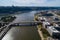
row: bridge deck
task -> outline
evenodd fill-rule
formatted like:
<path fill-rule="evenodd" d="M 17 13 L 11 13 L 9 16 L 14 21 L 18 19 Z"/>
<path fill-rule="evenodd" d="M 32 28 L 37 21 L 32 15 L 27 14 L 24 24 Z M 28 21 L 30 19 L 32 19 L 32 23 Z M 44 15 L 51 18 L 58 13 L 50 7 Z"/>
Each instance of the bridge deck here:
<path fill-rule="evenodd" d="M 20 23 L 42 23 L 42 21 L 20 21 L 22 22 L 17 22 Z M 60 22 L 60 21 L 44 21 L 47 22 Z M 1 23 L 9 23 L 7 22 L 0 22 Z M 11 22 L 14 23 L 16 22 Z"/>

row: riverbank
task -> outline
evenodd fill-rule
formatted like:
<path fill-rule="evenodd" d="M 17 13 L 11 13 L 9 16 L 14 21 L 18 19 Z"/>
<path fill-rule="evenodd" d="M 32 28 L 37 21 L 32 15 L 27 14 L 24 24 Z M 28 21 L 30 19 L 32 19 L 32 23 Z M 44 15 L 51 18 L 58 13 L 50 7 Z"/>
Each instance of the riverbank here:
<path fill-rule="evenodd" d="M 8 23 L 13 21 L 17 18 L 14 16 L 5 16 L 0 19 L 2 22 L 8 22 Z"/>
<path fill-rule="evenodd" d="M 44 40 L 42 33 L 40 30 L 42 26 L 40 25 L 41 26 L 37 25 L 37 30 L 38 28 L 37 32 L 38 30 L 39 35 L 41 38 L 41 40 Z M 38 16 L 36 15 L 34 15 L 34 21 L 38 21 L 38 18 L 37 20 Z"/>
<path fill-rule="evenodd" d="M 45 31 L 48 31 L 46 30 L 44 31 L 43 26 L 42 26 L 42 23 L 40 23 L 37 25 L 38 32 L 41 37 L 42 40 L 47 40 L 48 37 L 48 33 L 46 32 Z M 38 15 L 35 15 L 34 18 L 35 21 L 38 21 Z M 43 29 L 43 30 L 42 30 Z M 44 33 L 43 33 L 44 32 Z"/>

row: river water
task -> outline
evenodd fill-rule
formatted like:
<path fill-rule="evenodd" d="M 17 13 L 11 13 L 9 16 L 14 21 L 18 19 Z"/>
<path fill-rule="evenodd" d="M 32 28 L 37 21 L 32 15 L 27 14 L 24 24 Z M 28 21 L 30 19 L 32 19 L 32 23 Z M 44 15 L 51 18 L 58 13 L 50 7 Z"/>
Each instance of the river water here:
<path fill-rule="evenodd" d="M 24 13 L 23 13 L 15 15 L 17 17 L 14 22 L 17 23 L 21 22 L 22 21 L 34 21 L 34 14 L 38 12 L 36 11 L 30 11 L 32 12 Z"/>
<path fill-rule="evenodd" d="M 41 40 L 37 30 L 37 27 L 35 26 L 21 26 L 23 27 L 19 26 L 21 27 L 12 27 L 6 34 L 2 39 L 3 40 Z M 31 12 L 25 13 L 14 15 L 17 17 L 15 21 L 13 22 L 18 23 L 22 21 L 34 21 L 34 15 L 36 12 L 37 11 L 33 11 Z"/>
<path fill-rule="evenodd" d="M 2 40 L 41 40 L 36 28 L 37 27 L 31 26 L 30 27 L 28 26 L 29 27 L 25 26 L 23 27 L 12 27 L 7 33 Z"/>

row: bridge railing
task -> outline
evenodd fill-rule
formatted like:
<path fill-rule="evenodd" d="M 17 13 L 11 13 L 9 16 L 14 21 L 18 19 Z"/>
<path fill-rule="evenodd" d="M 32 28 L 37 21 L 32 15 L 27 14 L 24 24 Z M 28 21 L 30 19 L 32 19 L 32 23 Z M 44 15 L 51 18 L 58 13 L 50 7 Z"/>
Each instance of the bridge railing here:
<path fill-rule="evenodd" d="M 43 21 L 20 21 L 22 22 L 18 22 L 21 23 L 32 22 L 38 22 L 36 23 L 41 22 Z M 44 21 L 47 22 L 60 22 L 60 21 Z M 1 23 L 10 23 L 8 22 L 0 22 Z M 14 23 L 15 23 L 15 22 L 14 21 Z"/>

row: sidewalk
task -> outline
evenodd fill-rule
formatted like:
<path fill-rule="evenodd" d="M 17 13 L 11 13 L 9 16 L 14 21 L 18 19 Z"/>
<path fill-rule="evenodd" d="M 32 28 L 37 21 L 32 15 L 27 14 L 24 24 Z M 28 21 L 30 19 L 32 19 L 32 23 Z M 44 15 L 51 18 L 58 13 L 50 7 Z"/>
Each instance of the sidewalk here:
<path fill-rule="evenodd" d="M 39 36 L 40 36 L 42 40 L 44 40 L 42 33 L 40 30 L 40 27 L 39 29 L 37 25 Z"/>
<path fill-rule="evenodd" d="M 38 30 L 38 32 L 42 40 L 44 40 L 43 36 L 40 30 Z"/>

